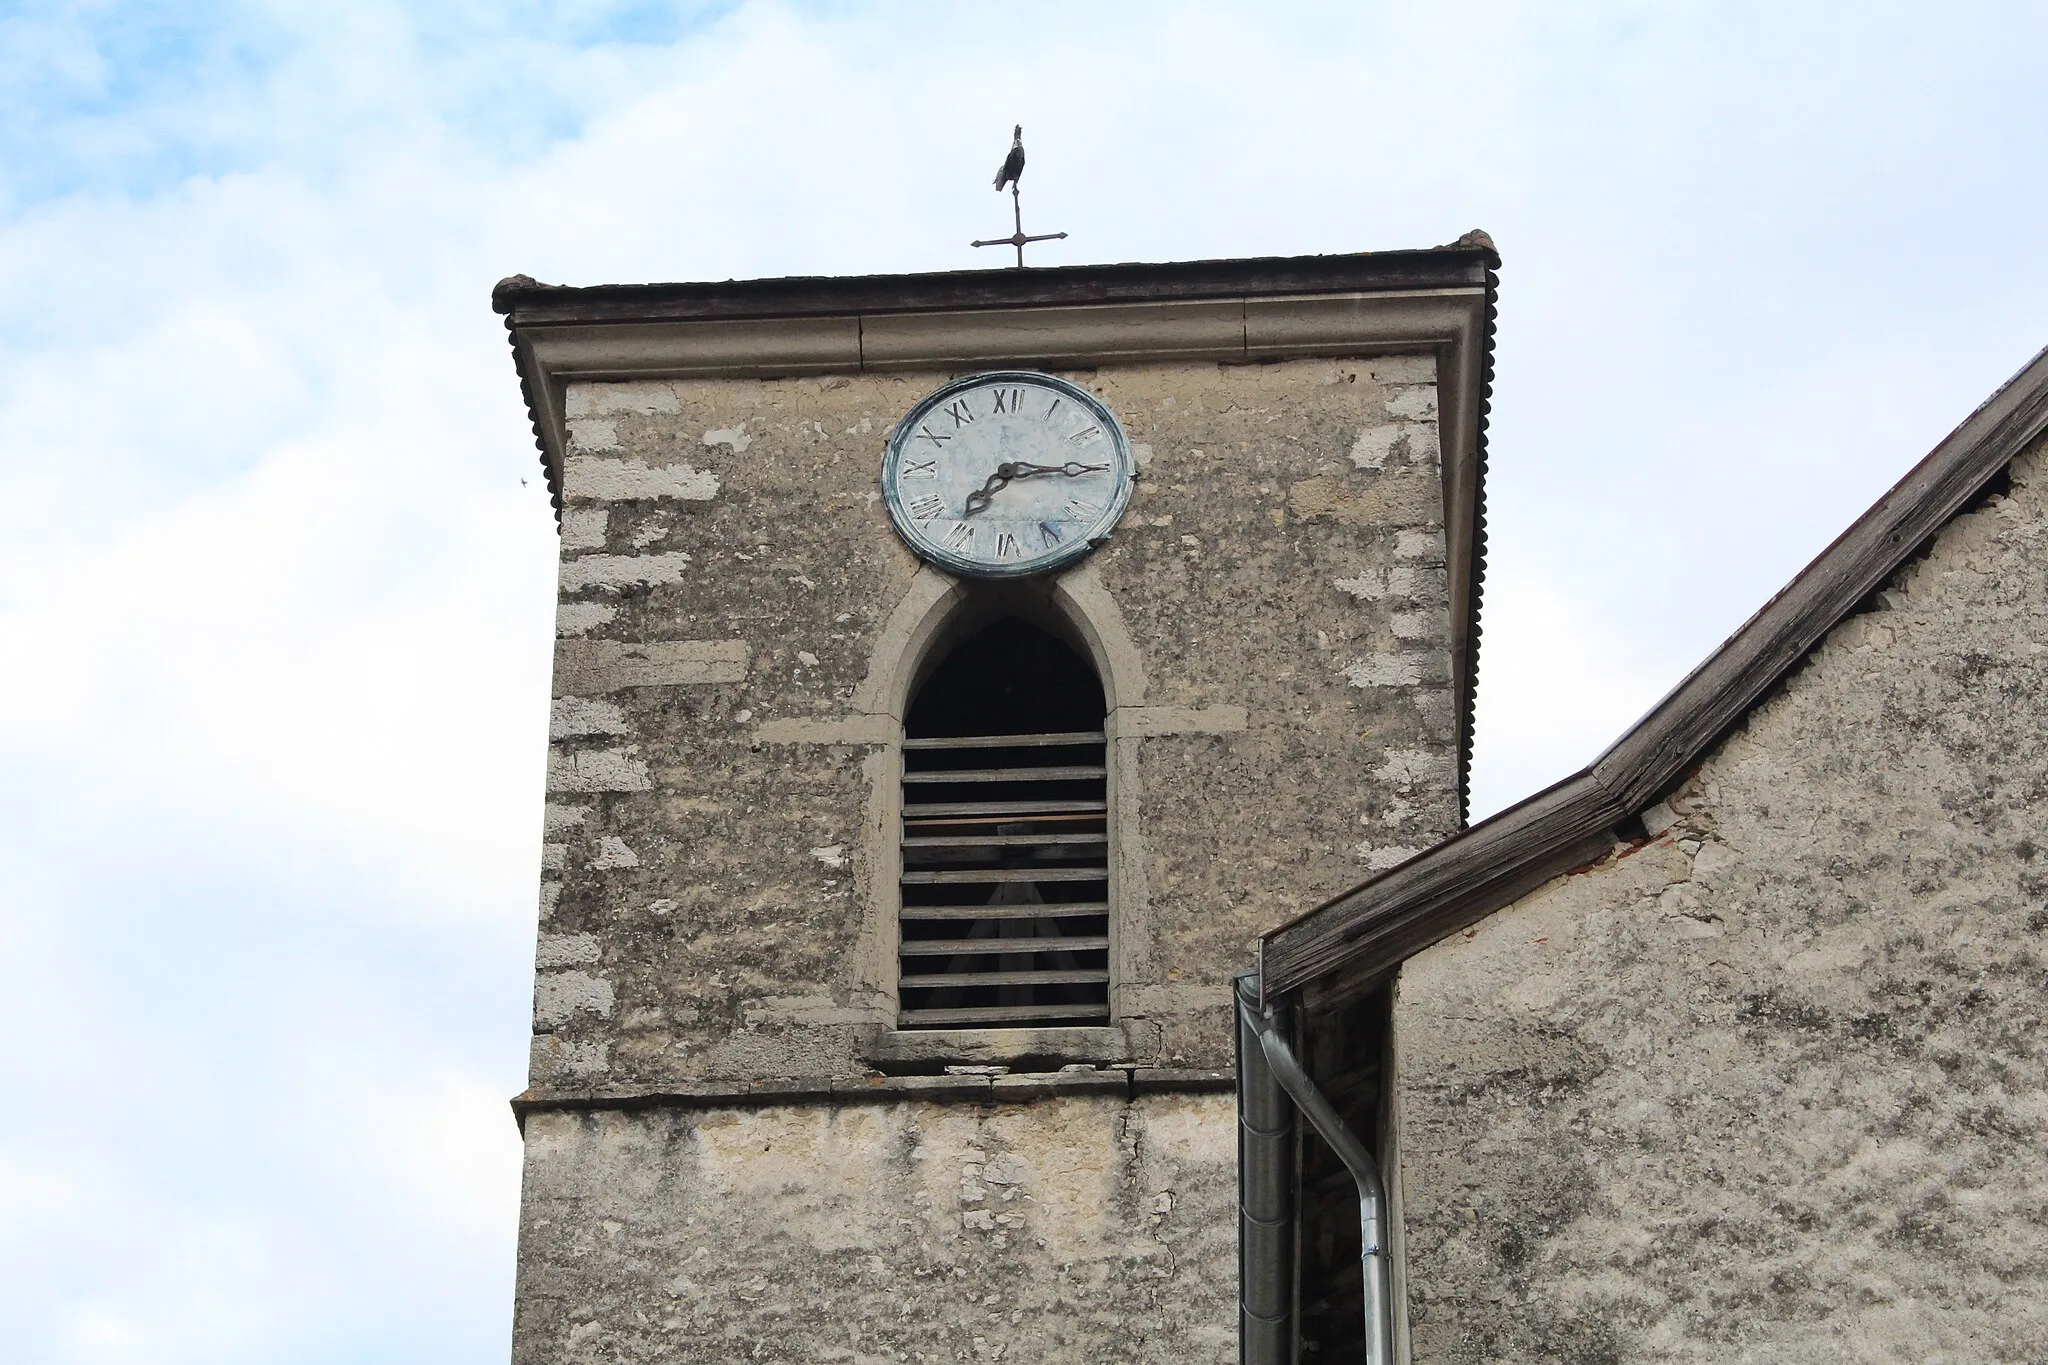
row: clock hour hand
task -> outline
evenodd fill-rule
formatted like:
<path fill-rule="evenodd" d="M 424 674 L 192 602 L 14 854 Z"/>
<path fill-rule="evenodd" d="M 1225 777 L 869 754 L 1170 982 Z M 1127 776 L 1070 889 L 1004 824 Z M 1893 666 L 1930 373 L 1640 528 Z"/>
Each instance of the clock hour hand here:
<path fill-rule="evenodd" d="M 995 492 L 1007 485 L 1017 474 L 1019 466 L 1013 463 L 1006 462 L 997 466 L 981 489 L 969 494 L 964 504 L 963 517 L 970 517 L 988 508 Z"/>

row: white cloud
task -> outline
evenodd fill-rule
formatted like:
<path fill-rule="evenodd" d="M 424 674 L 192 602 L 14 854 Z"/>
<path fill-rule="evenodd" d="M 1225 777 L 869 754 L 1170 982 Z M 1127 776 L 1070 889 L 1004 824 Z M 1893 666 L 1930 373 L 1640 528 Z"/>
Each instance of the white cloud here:
<path fill-rule="evenodd" d="M 2045 97 L 2028 64 L 2041 22 L 1868 6 L 1855 25 L 1733 6 L 1079 6 L 823 8 L 763 4 L 666 16 L 616 7 L 366 4 L 226 7 L 195 17 L 45 5 L 0 20 L 0 460 L 10 511 L 0 556 L 0 945 L 36 1044 L 0 1058 L 0 1083 L 46 1102 L 0 1115 L 0 1292 L 12 1359 L 44 1363 L 502 1359 L 517 1155 L 503 1100 L 523 1079 L 555 539 L 489 284 L 513 270 L 564 282 L 965 268 L 1008 207 L 986 185 L 1013 121 L 1028 129 L 1027 222 L 1072 232 L 1041 263 L 1428 245 L 1484 225 L 1505 249 L 1476 809 L 1493 809 L 1586 761 L 2038 344 L 2048 276 L 2031 257 L 1985 247 L 2043 215 L 2031 141 Z M 624 22 L 661 24 L 658 41 L 619 41 Z M 151 45 L 145 23 L 189 25 Z"/>
<path fill-rule="evenodd" d="M 1498 576 L 1487 584 L 1482 622 L 1481 669 L 1472 782 L 1472 818 L 1478 820 L 1572 773 L 1593 759 L 1660 696 L 1662 669 L 1630 642 L 1625 622 L 1605 619 L 1538 578 Z"/>

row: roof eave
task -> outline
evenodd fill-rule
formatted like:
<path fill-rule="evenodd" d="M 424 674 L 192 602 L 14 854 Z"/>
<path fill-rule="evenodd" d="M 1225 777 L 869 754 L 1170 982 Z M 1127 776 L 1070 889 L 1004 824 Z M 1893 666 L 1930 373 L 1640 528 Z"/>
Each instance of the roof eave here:
<path fill-rule="evenodd" d="M 1944 525 L 1975 502 L 2017 455 L 2048 431 L 2048 350 L 2044 350 L 1973 413 L 1666 697 L 1587 768 L 1262 936 L 1260 949 L 1263 989 L 1270 998 L 1340 975 L 1347 979 L 1377 978 L 1412 954 L 1466 928 L 1552 877 L 1594 860 L 1613 845 L 1615 828 L 1665 795 L 1844 619 L 1915 555 Z"/>

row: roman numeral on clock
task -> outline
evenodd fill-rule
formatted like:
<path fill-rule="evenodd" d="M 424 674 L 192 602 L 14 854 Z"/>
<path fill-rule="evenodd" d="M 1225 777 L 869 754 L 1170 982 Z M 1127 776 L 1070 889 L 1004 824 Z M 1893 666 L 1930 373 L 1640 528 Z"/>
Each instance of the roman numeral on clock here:
<path fill-rule="evenodd" d="M 946 410 L 956 424 L 956 429 L 972 423 L 976 418 L 968 407 L 967 400 L 963 398 L 950 404 Z"/>
<path fill-rule="evenodd" d="M 1018 557 L 1020 553 L 1017 539 L 1014 534 L 1007 532 L 999 532 L 996 539 L 995 553 L 998 558 L 1008 559 Z"/>
<path fill-rule="evenodd" d="M 1084 521 L 1093 519 L 1103 510 L 1102 506 L 1079 498 L 1069 498 L 1065 505 L 1065 511 L 1075 519 Z"/>
<path fill-rule="evenodd" d="M 1101 435 L 1101 430 L 1099 426 L 1091 425 L 1084 429 L 1066 436 L 1068 442 L 1077 445 L 1081 445 Z"/>
<path fill-rule="evenodd" d="M 906 507 L 913 520 L 921 523 L 930 521 L 945 511 L 945 505 L 941 498 L 933 494 L 922 494 L 910 501 Z"/>
<path fill-rule="evenodd" d="M 1063 534 L 1057 525 L 1048 521 L 1040 521 L 1038 526 L 1043 546 L 1049 548 L 1063 543 Z"/>
<path fill-rule="evenodd" d="M 921 425 L 918 434 L 917 439 L 927 440 L 936 446 L 954 438 L 949 434 L 943 435 L 933 432 L 929 425 Z"/>
<path fill-rule="evenodd" d="M 992 415 L 1008 413 L 1015 414 L 1020 413 L 1025 392 L 1020 388 L 1005 389 L 997 388 L 992 391 L 993 404 Z"/>
<path fill-rule="evenodd" d="M 937 479 L 935 459 L 922 461 L 906 460 L 900 468 L 898 477 L 904 479 Z"/>
<path fill-rule="evenodd" d="M 976 539 L 976 528 L 966 523 L 955 523 L 945 535 L 944 542 L 949 549 L 971 553 Z"/>

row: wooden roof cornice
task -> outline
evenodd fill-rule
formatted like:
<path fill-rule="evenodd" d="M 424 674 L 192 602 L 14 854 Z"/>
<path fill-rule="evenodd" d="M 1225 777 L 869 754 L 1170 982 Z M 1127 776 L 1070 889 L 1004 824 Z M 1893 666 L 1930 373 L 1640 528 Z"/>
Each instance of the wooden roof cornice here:
<path fill-rule="evenodd" d="M 1618 827 L 1647 809 L 1670 790 L 1839 623 L 1913 558 L 1934 534 L 1979 498 L 2016 457 L 2048 429 L 2048 350 L 2044 350 L 1970 416 L 1653 709 L 1586 768 L 1261 937 L 1262 990 L 1269 999 L 1320 984 L 1339 988 L 1381 977 L 1407 957 L 1466 928 L 1558 874 L 1593 861 L 1613 847 Z"/>

